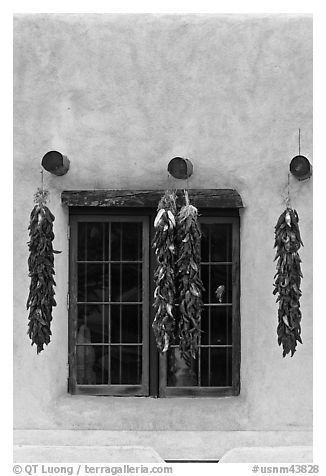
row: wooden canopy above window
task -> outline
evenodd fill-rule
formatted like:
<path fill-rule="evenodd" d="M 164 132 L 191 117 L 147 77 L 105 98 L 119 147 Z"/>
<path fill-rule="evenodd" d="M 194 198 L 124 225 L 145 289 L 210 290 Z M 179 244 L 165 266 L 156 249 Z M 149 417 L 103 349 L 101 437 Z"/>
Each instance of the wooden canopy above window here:
<path fill-rule="evenodd" d="M 72 191 L 63 191 L 61 195 L 61 200 L 64 205 L 75 207 L 140 207 L 157 208 L 158 203 L 165 190 L 74 190 Z M 199 208 L 243 208 L 242 198 L 237 191 L 232 189 L 190 189 L 188 192 L 192 204 Z M 180 189 L 177 194 L 182 194 L 184 190 Z"/>

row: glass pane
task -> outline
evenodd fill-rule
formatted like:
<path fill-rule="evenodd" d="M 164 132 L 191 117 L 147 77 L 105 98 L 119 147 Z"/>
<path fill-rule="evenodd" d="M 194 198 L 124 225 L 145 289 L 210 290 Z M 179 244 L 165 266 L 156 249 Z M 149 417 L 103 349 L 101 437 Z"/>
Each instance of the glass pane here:
<path fill-rule="evenodd" d="M 202 298 L 204 303 L 209 303 L 209 265 L 201 265 L 201 278 L 203 283 L 204 289 L 202 293 Z"/>
<path fill-rule="evenodd" d="M 142 259 L 141 240 L 142 242 L 142 223 L 122 223 L 122 261 L 138 261 Z"/>
<path fill-rule="evenodd" d="M 86 266 L 83 264 L 78 264 L 77 267 L 77 300 L 80 302 L 85 302 L 86 300 L 87 291 L 86 286 Z"/>
<path fill-rule="evenodd" d="M 211 265 L 211 281 L 210 298 L 210 302 L 214 303 L 221 302 L 217 298 L 215 294 L 217 288 L 221 285 L 225 285 L 225 291 L 222 297 L 222 303 L 232 303 L 232 265 Z"/>
<path fill-rule="evenodd" d="M 202 312 L 201 323 L 201 344 L 206 345 L 232 345 L 232 306 L 224 307 L 205 306 Z"/>
<path fill-rule="evenodd" d="M 142 305 L 111 305 L 111 343 L 142 343 Z"/>
<path fill-rule="evenodd" d="M 121 261 L 122 249 L 121 237 L 122 233 L 122 223 L 118 222 L 112 222 L 111 225 L 111 255 L 110 259 L 114 261 Z"/>
<path fill-rule="evenodd" d="M 201 348 L 201 386 L 217 387 L 232 386 L 232 348 L 218 347 L 213 348 Z"/>
<path fill-rule="evenodd" d="M 232 348 L 210 348 L 211 360 L 211 386 L 232 386 L 232 369 L 231 365 L 232 353 Z"/>
<path fill-rule="evenodd" d="M 221 302 L 224 303 L 232 303 L 232 265 L 208 265 L 202 264 L 201 269 L 201 276 L 205 289 L 203 293 L 203 299 L 204 303 L 219 303 L 220 301 L 217 297 L 215 293 L 218 287 L 222 285 L 226 287 L 222 297 Z"/>
<path fill-rule="evenodd" d="M 109 382 L 108 368 L 109 356 L 109 346 L 94 346 L 95 354 L 95 359 L 94 370 L 96 374 L 96 384 L 108 384 Z"/>
<path fill-rule="evenodd" d="M 209 375 L 210 371 L 209 369 L 208 362 L 209 348 L 201 348 L 200 351 L 200 364 L 201 374 L 200 385 L 203 386 L 209 386 Z"/>
<path fill-rule="evenodd" d="M 221 262 L 232 261 L 232 224 L 214 224 L 202 223 L 201 226 L 202 233 L 201 246 L 201 262 Z"/>
<path fill-rule="evenodd" d="M 121 266 L 120 264 L 111 264 L 111 301 L 116 302 L 120 302 L 121 300 L 121 274 L 120 270 Z"/>
<path fill-rule="evenodd" d="M 104 273 L 105 269 L 103 264 L 78 264 L 78 301 L 82 301 L 93 302 L 102 301 L 104 297 L 104 291 L 103 287 L 104 283 Z"/>
<path fill-rule="evenodd" d="M 223 262 L 228 261 L 232 261 L 232 224 L 210 224 L 211 240 L 211 252 L 210 261 L 214 261 L 216 262 L 221 261 Z"/>
<path fill-rule="evenodd" d="M 89 261 L 100 261 L 105 259 L 104 244 L 106 239 L 105 232 L 104 223 L 98 222 L 90 222 L 88 223 L 78 223 L 78 250 L 77 252 L 78 260 Z"/>
<path fill-rule="evenodd" d="M 86 240 L 87 232 L 87 223 L 78 223 L 77 234 L 78 238 L 77 247 L 77 260 L 85 260 L 86 258 L 86 248 L 87 244 Z"/>
<path fill-rule="evenodd" d="M 77 384 L 85 385 L 108 384 L 108 346 L 77 345 L 76 354 Z"/>
<path fill-rule="evenodd" d="M 140 302 L 142 299 L 142 264 L 122 264 L 122 291 L 121 302 Z"/>
<path fill-rule="evenodd" d="M 204 262 L 208 262 L 209 260 L 209 235 L 210 225 L 205 223 L 201 223 L 201 231 L 202 235 L 201 240 L 201 261 Z"/>
<path fill-rule="evenodd" d="M 103 283 L 104 271 L 104 266 L 101 264 L 86 264 L 85 267 L 87 274 L 87 292 L 86 301 L 90 302 L 103 301 L 103 289 L 104 281 Z"/>
<path fill-rule="evenodd" d="M 114 302 L 142 302 L 142 264 L 111 264 L 111 300 Z"/>
<path fill-rule="evenodd" d="M 85 343 L 108 343 L 108 322 L 107 318 L 105 314 L 105 306 L 101 305 L 92 305 L 78 304 L 78 327 L 77 341 L 78 339 L 79 333 L 81 330 L 81 337 L 83 337 Z"/>
<path fill-rule="evenodd" d="M 112 305 L 110 306 L 111 312 L 111 342 L 114 343 L 121 343 L 121 320 L 120 315 L 121 309 L 121 305 L 117 304 L 118 305 Z"/>
<path fill-rule="evenodd" d="M 209 334 L 210 330 L 209 325 L 209 308 L 205 306 L 205 307 L 202 308 L 201 319 L 201 331 L 200 343 L 203 345 L 208 345 L 209 343 Z"/>
<path fill-rule="evenodd" d="M 187 364 L 183 358 L 181 358 L 180 352 L 178 348 L 173 347 L 169 349 L 167 356 L 167 385 L 172 387 L 189 386 L 197 386 L 198 382 L 198 359 L 190 358 L 190 365 Z"/>
<path fill-rule="evenodd" d="M 136 384 L 141 384 L 141 374 L 142 352 L 141 346 L 111 346 L 111 384 L 129 384 L 131 385 Z"/>
<path fill-rule="evenodd" d="M 110 279 L 109 281 L 110 267 L 112 265 L 105 263 L 107 264 L 103 264 L 103 288 L 104 286 L 103 293 L 103 302 L 109 302 L 110 300 L 110 291 L 111 293 L 110 286 Z"/>
<path fill-rule="evenodd" d="M 210 345 L 232 345 L 232 307 L 210 307 L 211 314 L 210 325 Z"/>
<path fill-rule="evenodd" d="M 126 343 L 138 343 L 142 342 L 142 305 L 122 305 L 122 338 L 121 342 Z"/>

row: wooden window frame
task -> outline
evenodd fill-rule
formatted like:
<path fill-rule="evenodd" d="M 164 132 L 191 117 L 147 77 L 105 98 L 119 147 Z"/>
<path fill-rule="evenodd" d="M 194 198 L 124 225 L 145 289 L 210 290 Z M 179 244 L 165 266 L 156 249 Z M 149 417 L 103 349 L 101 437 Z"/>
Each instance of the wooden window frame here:
<path fill-rule="evenodd" d="M 156 266 L 156 257 L 150 245 L 154 235 L 154 229 L 153 224 L 157 209 L 150 207 L 120 207 L 70 206 L 70 251 L 69 284 L 70 301 L 69 310 L 69 328 L 68 351 L 69 368 L 68 391 L 72 394 L 118 396 L 147 396 L 164 398 L 175 397 L 219 397 L 240 395 L 240 367 L 241 361 L 240 344 L 241 340 L 240 333 L 240 220 L 238 208 L 200 208 L 200 216 L 208 218 L 214 223 L 232 223 L 232 356 L 232 387 L 170 387 L 166 385 L 167 377 L 166 354 L 159 354 L 156 344 L 151 324 L 154 318 L 154 310 L 152 304 L 154 285 L 152 277 Z M 76 385 L 76 369 L 74 352 L 75 344 L 75 339 L 77 295 L 76 264 L 77 243 L 76 224 L 80 221 L 110 221 L 115 215 L 133 221 L 140 221 L 147 217 L 149 224 L 146 232 L 149 245 L 149 253 L 144 253 L 144 267 L 146 262 L 148 273 L 143 273 L 147 280 L 147 288 L 149 292 L 148 305 L 144 312 L 147 316 L 146 325 L 143 321 L 143 386 L 130 385 Z"/>
<path fill-rule="evenodd" d="M 149 220 L 147 216 L 143 215 L 134 215 L 103 213 L 101 214 L 88 213 L 80 214 L 72 214 L 70 217 L 70 247 L 69 292 L 69 373 L 69 392 L 73 394 L 99 395 L 118 396 L 124 395 L 135 396 L 149 396 L 149 374 L 148 370 L 149 360 L 149 342 L 147 330 L 149 326 L 149 275 L 148 271 L 149 267 Z M 76 361 L 77 319 L 77 266 L 78 262 L 77 257 L 77 246 L 78 240 L 77 233 L 78 223 L 83 222 L 99 222 L 135 222 L 143 224 L 142 233 L 143 233 L 142 246 L 143 251 L 142 280 L 142 288 L 143 292 L 142 299 L 142 327 L 143 331 L 142 350 L 142 377 L 140 385 L 99 384 L 95 385 L 88 385 L 78 384 L 76 372 L 77 368 Z"/>
<path fill-rule="evenodd" d="M 205 210 L 200 212 L 204 223 L 228 224 L 232 224 L 232 386 L 225 387 L 183 386 L 173 387 L 167 385 L 167 357 L 166 353 L 160 354 L 159 358 L 160 366 L 160 372 L 159 393 L 160 397 L 168 397 L 187 396 L 191 397 L 230 396 L 234 396 L 239 395 L 240 391 L 240 249 L 239 216 L 221 217 L 218 210 Z"/>

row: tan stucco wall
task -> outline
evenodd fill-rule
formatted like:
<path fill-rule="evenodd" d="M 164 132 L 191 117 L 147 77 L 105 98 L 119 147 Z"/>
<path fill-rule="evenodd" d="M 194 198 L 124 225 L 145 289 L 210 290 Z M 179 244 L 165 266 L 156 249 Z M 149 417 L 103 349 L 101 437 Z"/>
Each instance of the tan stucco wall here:
<path fill-rule="evenodd" d="M 300 183 L 291 177 L 292 204 L 299 212 L 304 247 L 300 253 L 303 261 L 302 334 L 303 344 L 293 358 L 284 358 L 276 340 L 277 310 L 272 286 L 275 269 L 273 244 L 275 223 L 284 206 L 289 161 L 298 151 L 298 128 L 301 127 L 301 152 L 312 160 L 312 20 L 309 16 L 127 15 L 16 15 L 14 31 L 14 92 L 15 96 L 14 155 L 14 386 L 15 429 L 82 430 L 132 430 L 139 433 L 149 430 L 220 432 L 222 447 L 224 431 L 279 431 L 281 441 L 286 432 L 288 443 L 303 444 L 296 431 L 306 435 L 312 424 L 312 179 Z M 60 191 L 72 189 L 161 189 L 171 185 L 184 186 L 169 177 L 165 168 L 174 155 L 190 156 L 195 168 L 188 187 L 199 188 L 235 188 L 241 194 L 245 207 L 241 214 L 241 394 L 237 397 L 194 399 L 111 398 L 71 396 L 67 394 L 67 320 L 66 297 L 68 282 L 67 210 L 60 203 Z M 33 194 L 40 183 L 40 162 L 46 151 L 58 149 L 71 159 L 71 167 L 66 176 L 58 177 L 44 173 L 45 185 L 50 191 L 50 207 L 55 215 L 55 247 L 63 252 L 56 256 L 57 304 L 53 314 L 52 343 L 38 357 L 28 341 L 26 304 L 29 282 L 27 274 L 29 212 L 33 205 Z"/>

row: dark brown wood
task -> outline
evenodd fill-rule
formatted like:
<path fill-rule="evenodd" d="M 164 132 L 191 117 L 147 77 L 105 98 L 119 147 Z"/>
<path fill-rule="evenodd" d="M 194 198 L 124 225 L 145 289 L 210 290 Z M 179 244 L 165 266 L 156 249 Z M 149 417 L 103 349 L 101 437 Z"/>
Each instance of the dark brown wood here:
<path fill-rule="evenodd" d="M 157 208 L 158 203 L 165 190 L 72 190 L 70 191 L 63 191 L 61 195 L 62 204 L 72 207 L 140 207 Z M 243 208 L 242 198 L 236 190 L 228 189 L 191 189 L 189 192 L 189 197 L 192 204 L 199 208 Z M 182 203 L 183 197 L 183 190 L 178 190 L 178 195 L 180 203 Z"/>

